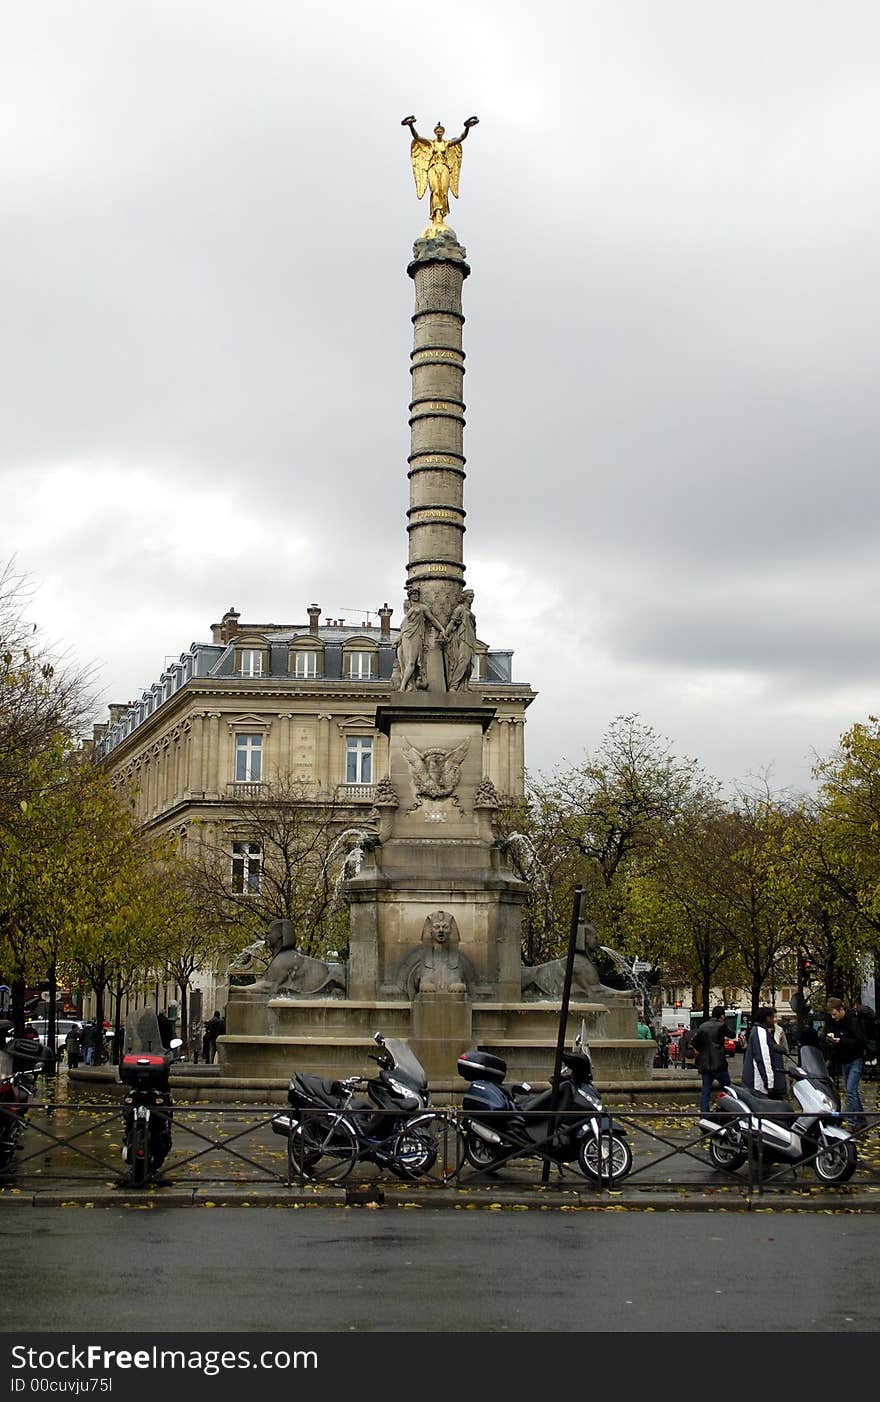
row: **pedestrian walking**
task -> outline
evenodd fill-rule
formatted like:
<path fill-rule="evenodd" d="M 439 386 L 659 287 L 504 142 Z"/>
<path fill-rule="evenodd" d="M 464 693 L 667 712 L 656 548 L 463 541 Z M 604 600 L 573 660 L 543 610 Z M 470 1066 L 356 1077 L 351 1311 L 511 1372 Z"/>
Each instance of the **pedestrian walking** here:
<path fill-rule="evenodd" d="M 691 1041 L 691 1031 L 683 1026 L 679 1040 L 679 1064 L 682 1069 L 687 1069 L 688 1064 L 687 1060 Z"/>
<path fill-rule="evenodd" d="M 83 1061 L 86 1066 L 93 1065 L 96 1030 L 93 1023 L 87 1022 L 83 1024 L 81 1034 L 81 1040 L 83 1055 Z"/>
<path fill-rule="evenodd" d="M 721 1088 L 729 1087 L 731 1082 L 725 1049 L 726 1026 L 724 1020 L 724 1005 L 718 1005 L 712 1008 L 711 1017 L 697 1028 L 692 1037 L 692 1046 L 696 1054 L 696 1067 L 701 1076 L 700 1114 L 709 1114 L 711 1090 L 716 1081 Z"/>
<path fill-rule="evenodd" d="M 756 1016 L 748 1037 L 744 1055 L 741 1082 L 743 1086 L 775 1099 L 784 1099 L 787 1087 L 783 1054 L 776 1042 L 774 1034 L 776 1014 L 773 1008 L 764 1006 L 758 1009 Z"/>
<path fill-rule="evenodd" d="M 831 1025 L 825 1036 L 825 1045 L 833 1068 L 840 1073 L 845 1088 L 846 1106 L 850 1127 L 855 1130 L 866 1129 L 868 1124 L 858 1088 L 864 1068 L 865 1043 L 859 1019 L 853 1009 L 847 1010 L 841 998 L 831 997 L 826 1001 L 826 1009 Z"/>
<path fill-rule="evenodd" d="M 162 1047 L 166 1050 L 170 1049 L 170 1045 L 173 1034 L 173 1024 L 167 1012 L 167 1008 L 158 1014 L 157 1012 L 157 1019 Z"/>
<path fill-rule="evenodd" d="M 670 1064 L 670 1038 L 668 1030 L 662 1027 L 657 1039 L 659 1051 L 660 1065 L 661 1069 L 668 1069 Z"/>
<path fill-rule="evenodd" d="M 878 1054 L 878 1021 L 874 1009 L 864 1003 L 859 999 L 854 999 L 852 1009 L 858 1021 L 864 1044 L 864 1061 L 876 1061 Z"/>
<path fill-rule="evenodd" d="M 68 1069 L 76 1069 L 79 1065 L 83 1052 L 80 1027 L 77 1023 L 68 1033 L 65 1040 L 65 1047 Z"/>
<path fill-rule="evenodd" d="M 206 1022 L 202 1046 L 203 1060 L 210 1065 L 214 1062 L 216 1051 L 216 1044 L 218 1037 L 225 1034 L 225 1020 L 216 1009 L 211 1018 Z"/>

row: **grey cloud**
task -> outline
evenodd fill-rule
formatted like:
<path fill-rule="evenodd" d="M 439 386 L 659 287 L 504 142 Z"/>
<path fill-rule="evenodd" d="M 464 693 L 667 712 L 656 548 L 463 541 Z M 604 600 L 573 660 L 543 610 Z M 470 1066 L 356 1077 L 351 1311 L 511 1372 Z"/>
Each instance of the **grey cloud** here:
<path fill-rule="evenodd" d="M 249 616 L 296 618 L 313 598 L 332 611 L 400 602 L 405 568 L 411 287 L 404 268 L 427 211 L 416 203 L 399 117 L 414 109 L 423 127 L 478 112 L 452 217 L 474 268 L 466 287 L 468 576 L 476 586 L 519 569 L 511 595 L 477 598 L 481 635 L 509 647 L 542 695 L 530 713 L 529 742 L 546 755 L 566 727 L 600 729 L 615 710 L 677 715 L 668 676 L 742 670 L 765 698 L 797 689 L 805 708 L 798 721 L 740 699 L 735 741 L 712 734 L 713 697 L 687 711 L 687 726 L 731 772 L 745 772 L 750 745 L 764 757 L 778 723 L 789 766 L 803 768 L 790 743 L 820 712 L 827 730 L 876 685 L 878 361 L 878 96 L 874 66 L 880 20 L 874 7 L 743 3 L 728 11 L 678 0 L 615 6 L 478 4 L 438 43 L 437 14 L 396 0 L 308 11 L 280 0 L 70 5 L 50 1 L 12 13 L 0 62 L 4 333 L 0 340 L 4 404 L 0 475 L 13 502 L 6 534 L 22 565 L 53 580 L 45 598 L 78 602 L 76 648 L 103 661 L 111 693 L 148 683 L 165 655 L 188 645 L 231 602 Z M 68 520 L 47 501 L 43 534 L 34 532 L 27 502 L 62 464 L 77 464 L 102 484 L 90 520 Z M 175 530 L 130 519 L 125 498 L 145 475 Z M 120 635 L 150 599 L 143 637 Z"/>

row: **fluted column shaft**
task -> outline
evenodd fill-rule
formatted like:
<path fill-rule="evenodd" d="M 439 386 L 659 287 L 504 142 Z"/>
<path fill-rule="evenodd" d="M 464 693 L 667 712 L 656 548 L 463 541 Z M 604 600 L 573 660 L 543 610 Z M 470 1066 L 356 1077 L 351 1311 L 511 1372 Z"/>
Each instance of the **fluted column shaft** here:
<path fill-rule="evenodd" d="M 406 585 L 419 584 L 423 599 L 444 622 L 458 602 L 464 582 L 463 543 L 464 526 L 463 489 L 465 462 L 463 451 L 464 406 L 461 292 L 463 282 L 470 270 L 458 241 L 449 233 L 442 238 L 417 240 L 414 259 L 407 269 L 415 284 L 414 338 L 411 357 L 412 399 L 410 406 L 411 450 L 409 460 L 410 504 L 408 515 L 409 549 Z"/>

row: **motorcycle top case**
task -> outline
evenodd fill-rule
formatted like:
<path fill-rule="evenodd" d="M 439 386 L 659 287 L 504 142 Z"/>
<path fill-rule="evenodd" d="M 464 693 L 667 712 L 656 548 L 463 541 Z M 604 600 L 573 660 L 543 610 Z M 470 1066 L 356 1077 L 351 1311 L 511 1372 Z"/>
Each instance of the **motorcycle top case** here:
<path fill-rule="evenodd" d="M 123 1056 L 119 1070 L 120 1080 L 125 1085 L 141 1089 L 168 1090 L 169 1084 L 169 1062 L 165 1056 L 149 1053 L 137 1053 Z"/>
<path fill-rule="evenodd" d="M 490 1053 L 479 1051 L 466 1051 L 457 1058 L 457 1072 L 467 1082 L 485 1081 L 500 1085 L 504 1080 L 507 1073 L 507 1065 L 504 1060 Z"/>
<path fill-rule="evenodd" d="M 16 1038 L 12 1043 L 7 1045 L 7 1049 L 12 1058 L 14 1071 L 21 1072 L 33 1071 L 38 1062 L 48 1058 L 48 1048 L 37 1040 L 32 1038 Z"/>
<path fill-rule="evenodd" d="M 497 1111 L 511 1112 L 516 1110 L 516 1106 L 504 1088 L 499 1085 L 484 1081 L 473 1082 L 470 1089 L 465 1092 L 462 1098 L 462 1110 L 474 1113 Z"/>

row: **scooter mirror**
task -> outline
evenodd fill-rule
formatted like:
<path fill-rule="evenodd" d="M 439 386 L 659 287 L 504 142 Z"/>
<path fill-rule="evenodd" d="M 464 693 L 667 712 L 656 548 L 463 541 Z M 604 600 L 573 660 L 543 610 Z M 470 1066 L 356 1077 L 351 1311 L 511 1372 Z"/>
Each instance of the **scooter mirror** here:
<path fill-rule="evenodd" d="M 376 1043 L 381 1046 L 384 1045 L 384 1039 L 383 1035 L 379 1032 L 375 1032 L 373 1038 Z"/>

